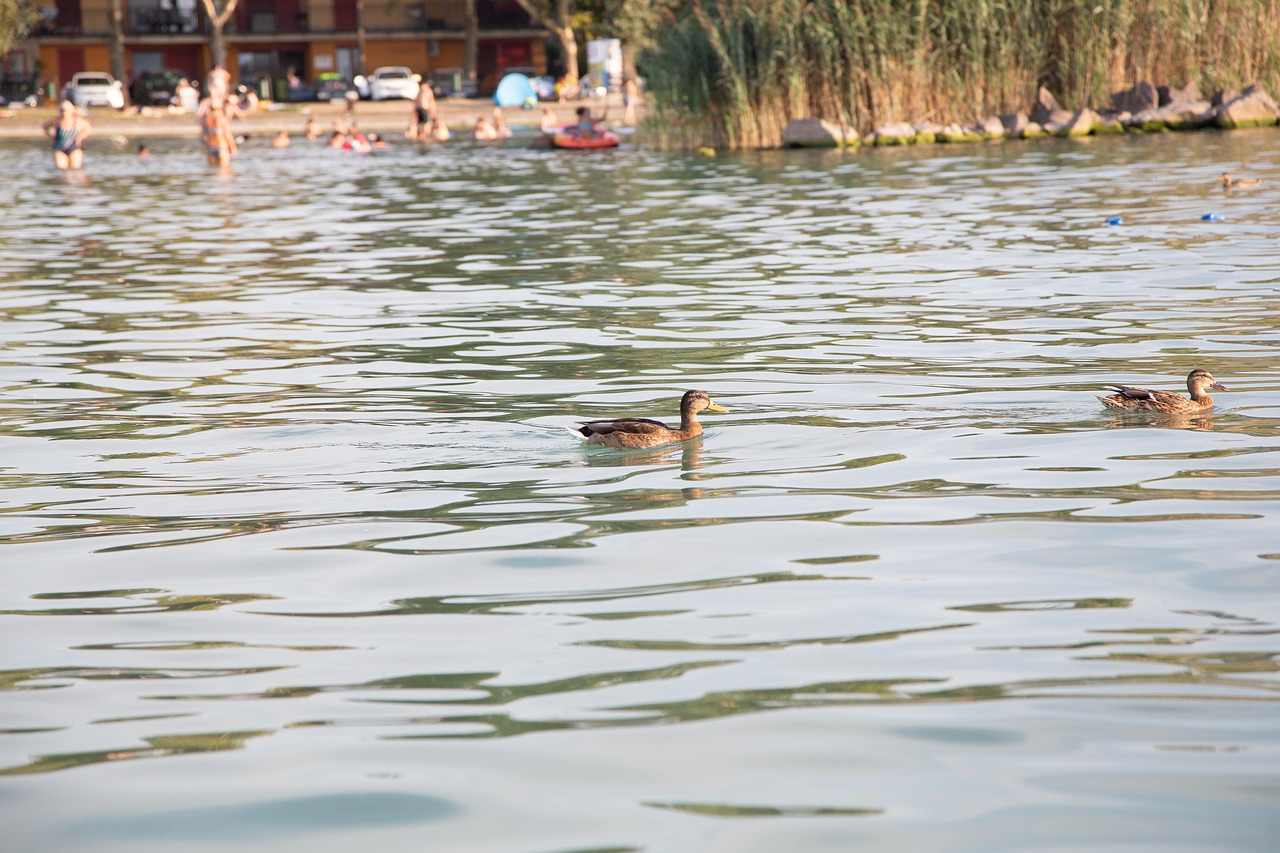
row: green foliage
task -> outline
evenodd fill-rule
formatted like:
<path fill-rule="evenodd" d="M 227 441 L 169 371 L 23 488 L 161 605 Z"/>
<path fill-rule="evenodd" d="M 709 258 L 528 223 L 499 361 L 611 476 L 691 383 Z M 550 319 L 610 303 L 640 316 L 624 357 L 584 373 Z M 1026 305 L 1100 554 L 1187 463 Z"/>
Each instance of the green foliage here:
<path fill-rule="evenodd" d="M 692 0 L 674 7 L 657 0 L 615 0 L 618 4 L 635 3 L 649 11 L 648 24 L 636 18 L 651 46 L 640 56 L 640 70 L 649 83 L 660 138 L 671 147 L 756 147 L 777 145 L 788 119 L 816 117 L 846 124 L 863 132 L 892 121 L 967 121 L 1028 107 L 1042 84 L 1073 108 L 1109 106 L 1109 94 L 1142 79 L 1175 86 L 1194 81 L 1203 91 L 1257 82 L 1274 92 L 1280 89 L 1280 0 Z"/>
<path fill-rule="evenodd" d="M 41 19 L 38 9 L 26 0 L 0 0 L 0 57 L 6 56 L 14 44 L 24 38 Z"/>

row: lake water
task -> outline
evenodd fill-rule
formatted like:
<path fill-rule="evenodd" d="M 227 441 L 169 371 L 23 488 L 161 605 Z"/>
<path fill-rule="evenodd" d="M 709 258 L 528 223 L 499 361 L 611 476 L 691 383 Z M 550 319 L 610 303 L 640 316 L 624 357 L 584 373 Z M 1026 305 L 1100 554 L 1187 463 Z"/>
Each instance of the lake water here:
<path fill-rule="evenodd" d="M 144 161 L 122 140 L 92 139 L 84 177 L 56 175 L 43 143 L 2 143 L 0 438 L 0 812 L 11 851 L 449 850 L 557 853 L 644 851 L 1272 851 L 1280 825 L 1280 149 L 1276 130 L 884 151 L 775 152 L 710 158 L 623 149 L 581 154 L 457 143 L 424 151 L 404 143 L 365 157 L 301 144 L 282 152 L 251 139 L 228 177 L 205 168 L 192 140 L 156 142 Z M 705 415 L 702 438 L 652 452 L 586 449 L 565 425 L 625 413 L 673 420 L 686 388 L 702 388 L 731 412 Z M 1230 387 L 1212 414 L 1177 420 L 1110 413 L 1093 397 L 1112 381 L 1178 390 L 1196 366 Z M 1223 169 L 1265 179 L 1261 190 L 1227 194 L 1213 182 Z"/>

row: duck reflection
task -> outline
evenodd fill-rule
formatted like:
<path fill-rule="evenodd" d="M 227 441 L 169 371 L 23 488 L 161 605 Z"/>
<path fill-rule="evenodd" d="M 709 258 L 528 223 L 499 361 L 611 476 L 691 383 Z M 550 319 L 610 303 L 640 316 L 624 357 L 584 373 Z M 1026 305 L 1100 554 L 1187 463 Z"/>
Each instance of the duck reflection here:
<path fill-rule="evenodd" d="M 698 437 L 682 443 L 649 450 L 625 452 L 585 452 L 585 462 L 590 467 L 620 467 L 665 466 L 679 461 L 683 479 L 697 481 L 705 478 L 699 472 L 702 462 L 702 438 Z M 689 487 L 676 491 L 651 490 L 646 492 L 646 500 L 663 501 L 678 497 L 689 499 L 698 499 L 706 496 L 705 490 L 697 487 Z"/>
<path fill-rule="evenodd" d="M 1210 431 L 1214 428 L 1213 414 L 1183 414 L 1161 414 L 1153 416 L 1136 417 L 1131 415 L 1119 414 L 1108 417 L 1104 423 L 1105 429 L 1152 428 Z"/>

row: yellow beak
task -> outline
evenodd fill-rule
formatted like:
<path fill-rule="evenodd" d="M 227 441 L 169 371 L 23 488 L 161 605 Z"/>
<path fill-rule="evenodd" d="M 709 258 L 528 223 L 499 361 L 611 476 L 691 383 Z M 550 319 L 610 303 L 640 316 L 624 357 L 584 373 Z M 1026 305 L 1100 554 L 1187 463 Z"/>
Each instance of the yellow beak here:
<path fill-rule="evenodd" d="M 713 403 L 709 403 L 707 407 L 708 410 L 711 411 L 723 413 L 727 413 L 729 410 L 717 404 Z"/>

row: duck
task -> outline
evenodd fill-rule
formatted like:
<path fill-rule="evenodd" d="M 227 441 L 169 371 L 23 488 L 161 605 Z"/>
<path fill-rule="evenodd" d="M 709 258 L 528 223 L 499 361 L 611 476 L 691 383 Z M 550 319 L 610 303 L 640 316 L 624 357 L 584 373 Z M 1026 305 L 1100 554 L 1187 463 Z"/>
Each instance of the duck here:
<path fill-rule="evenodd" d="M 705 391 L 687 390 L 682 397 L 680 405 L 681 422 L 678 429 L 658 421 L 645 418 L 628 417 L 580 422 L 580 426 L 569 428 L 583 436 L 588 444 L 628 449 L 642 449 L 686 441 L 700 435 L 703 430 L 697 419 L 697 414 L 702 411 L 725 412 L 729 410 L 714 403 Z"/>
<path fill-rule="evenodd" d="M 1206 411 L 1214 406 L 1214 399 L 1205 392 L 1206 388 L 1225 392 L 1229 389 L 1218 383 L 1208 371 L 1198 368 L 1188 374 L 1187 383 L 1190 399 L 1174 392 L 1119 385 L 1108 387 L 1117 393 L 1107 396 L 1098 396 L 1099 400 L 1107 407 L 1132 412 L 1157 412 L 1179 414 Z"/>
<path fill-rule="evenodd" d="M 1261 180 L 1250 178 L 1233 178 L 1230 173 L 1225 172 L 1220 176 L 1219 180 L 1226 189 L 1243 188 L 1251 188 L 1261 186 Z"/>

